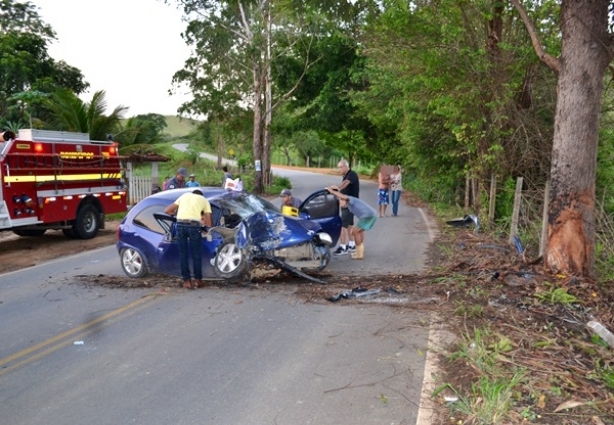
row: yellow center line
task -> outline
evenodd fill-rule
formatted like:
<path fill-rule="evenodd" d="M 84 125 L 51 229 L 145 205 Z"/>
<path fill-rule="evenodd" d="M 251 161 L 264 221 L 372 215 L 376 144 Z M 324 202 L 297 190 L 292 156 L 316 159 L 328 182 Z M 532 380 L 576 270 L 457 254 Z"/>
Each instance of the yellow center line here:
<path fill-rule="evenodd" d="M 155 302 L 162 293 L 155 293 L 149 294 L 133 302 L 93 320 L 64 332 L 35 345 L 0 360 L 0 367 L 7 364 L 18 360 L 46 347 L 50 347 L 45 350 L 35 355 L 31 356 L 8 368 L 0 370 L 0 376 L 1 376 L 27 363 L 34 361 L 63 347 L 69 345 L 70 341 L 59 342 L 67 338 L 80 334 L 86 334 L 94 326 L 102 322 L 113 318 L 128 310 L 133 309 L 136 311 L 136 307 L 141 306 L 142 309 L 147 306 L 145 302 L 150 301 Z"/>

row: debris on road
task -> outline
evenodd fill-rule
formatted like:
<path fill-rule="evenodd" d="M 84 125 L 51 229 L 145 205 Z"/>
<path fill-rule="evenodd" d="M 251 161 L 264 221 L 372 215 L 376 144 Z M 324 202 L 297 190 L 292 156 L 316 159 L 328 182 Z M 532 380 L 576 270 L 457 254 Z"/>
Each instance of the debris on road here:
<path fill-rule="evenodd" d="M 464 215 L 466 216 L 453 219 L 446 222 L 449 225 L 456 227 L 467 227 L 473 225 L 475 226 L 476 232 L 480 227 L 479 220 L 477 216 L 473 215 Z"/>
<path fill-rule="evenodd" d="M 351 290 L 342 292 L 330 297 L 326 298 L 328 301 L 335 302 L 339 301 L 341 299 L 348 299 L 362 297 L 366 297 L 377 294 L 382 290 L 378 289 L 371 289 L 371 290 L 362 287 L 358 287 Z"/>

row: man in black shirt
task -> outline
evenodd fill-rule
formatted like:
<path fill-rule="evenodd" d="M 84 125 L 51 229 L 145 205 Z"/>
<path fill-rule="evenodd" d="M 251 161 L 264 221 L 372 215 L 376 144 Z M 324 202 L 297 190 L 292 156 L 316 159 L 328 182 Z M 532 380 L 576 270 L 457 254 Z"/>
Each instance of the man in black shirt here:
<path fill-rule="evenodd" d="M 347 160 L 341 160 L 338 164 L 339 171 L 342 176 L 342 183 L 338 186 L 332 186 L 333 189 L 337 189 L 342 193 L 348 196 L 359 198 L 359 180 L 358 175 L 354 171 L 350 169 L 349 164 Z M 340 235 L 339 246 L 334 252 L 335 255 L 344 255 L 350 252 L 355 252 L 355 242 L 353 236 L 350 236 L 348 229 L 353 226 L 354 216 L 347 207 L 345 208 L 341 208 L 342 230 Z"/>

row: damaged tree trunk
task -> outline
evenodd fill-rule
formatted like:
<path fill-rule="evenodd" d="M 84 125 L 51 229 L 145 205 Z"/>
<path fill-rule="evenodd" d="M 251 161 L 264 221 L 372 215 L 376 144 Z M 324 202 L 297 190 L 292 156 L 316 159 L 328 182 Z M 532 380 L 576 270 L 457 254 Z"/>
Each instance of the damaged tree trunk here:
<path fill-rule="evenodd" d="M 555 271 L 584 276 L 592 276 L 594 269 L 595 235 L 595 192 L 597 153 L 601 99 L 604 73 L 612 57 L 612 43 L 608 28 L 608 0 L 563 0 L 561 6 L 562 53 L 560 58 L 555 58 L 544 51 L 533 25 L 518 0 L 511 0 L 519 13 L 529 32 L 535 51 L 540 59 L 558 73 L 556 110 L 551 169 L 551 193 L 548 212 L 548 239 L 545 259 L 546 265 Z"/>
<path fill-rule="evenodd" d="M 562 1 L 561 25 L 563 37 L 561 57 L 559 63 L 559 71 L 551 172 L 551 196 L 548 213 L 549 230 L 545 264 L 554 270 L 580 275 L 592 275 L 594 267 L 595 235 L 595 185 L 601 101 L 604 74 L 611 59 L 610 42 L 608 31 L 608 0 L 578 1 Z"/>

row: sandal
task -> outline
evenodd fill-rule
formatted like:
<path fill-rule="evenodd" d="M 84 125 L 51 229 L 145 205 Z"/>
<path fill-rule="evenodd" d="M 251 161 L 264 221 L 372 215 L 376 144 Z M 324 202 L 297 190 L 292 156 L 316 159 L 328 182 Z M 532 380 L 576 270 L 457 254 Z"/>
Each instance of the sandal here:
<path fill-rule="evenodd" d="M 191 290 L 195 289 L 194 285 L 192 284 L 190 280 L 184 280 L 182 286 L 183 288 Z"/>

